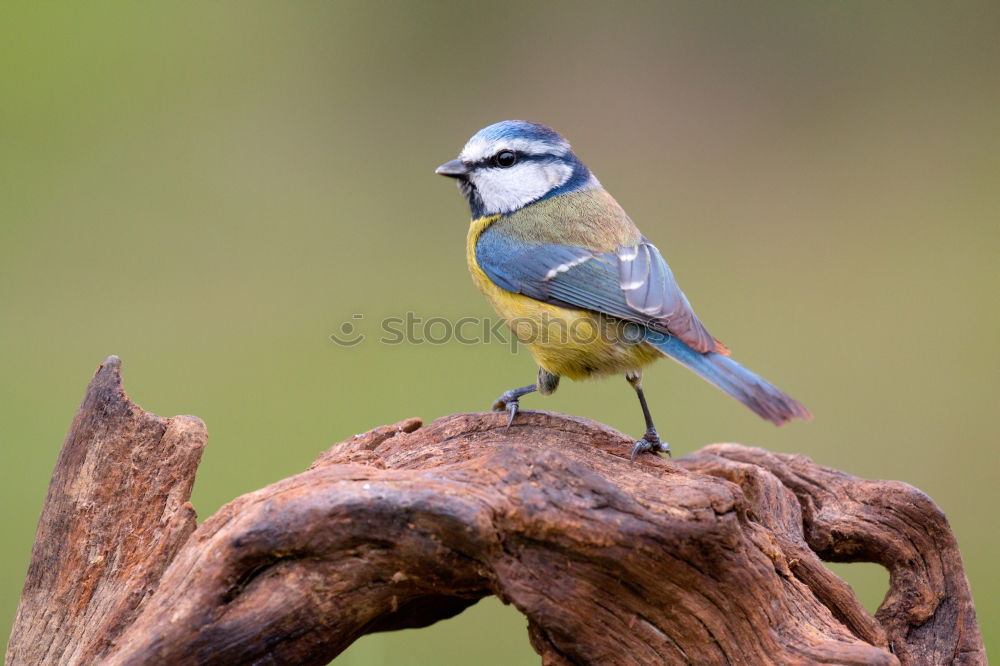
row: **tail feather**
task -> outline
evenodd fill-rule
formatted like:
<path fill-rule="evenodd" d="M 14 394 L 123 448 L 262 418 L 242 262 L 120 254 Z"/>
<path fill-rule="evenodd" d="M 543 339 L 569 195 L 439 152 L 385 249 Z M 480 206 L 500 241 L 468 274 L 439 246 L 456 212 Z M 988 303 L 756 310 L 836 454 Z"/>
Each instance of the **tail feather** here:
<path fill-rule="evenodd" d="M 728 357 L 715 352 L 703 353 L 696 351 L 675 337 L 651 331 L 646 339 L 652 345 L 723 391 L 741 402 L 761 417 L 777 425 L 781 425 L 794 418 L 811 419 L 811 414 L 805 407 L 772 384 Z"/>

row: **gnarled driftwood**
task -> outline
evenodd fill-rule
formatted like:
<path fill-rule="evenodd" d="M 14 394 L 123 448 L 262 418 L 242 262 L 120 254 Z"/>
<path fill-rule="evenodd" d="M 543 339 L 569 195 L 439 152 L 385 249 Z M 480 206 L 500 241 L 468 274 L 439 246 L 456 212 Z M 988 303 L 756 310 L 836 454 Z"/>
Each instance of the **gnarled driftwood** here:
<path fill-rule="evenodd" d="M 426 625 L 455 614 L 491 593 L 525 613 L 530 641 L 546 664 L 982 664 L 986 659 L 957 544 L 941 511 L 923 493 L 903 483 L 862 480 L 793 456 L 730 444 L 713 445 L 675 462 L 649 454 L 629 463 L 630 439 L 595 422 L 555 414 L 524 412 L 509 430 L 498 413 L 447 416 L 423 428 L 416 418 L 353 437 L 324 453 L 307 471 L 232 501 L 196 529 L 188 499 L 206 431 L 193 416 L 162 420 L 130 402 L 121 387 L 120 364 L 113 356 L 100 367 L 78 412 L 52 479 L 6 660 L 8 664 L 324 664 L 365 633 Z M 873 619 L 846 586 L 820 560 L 879 562 L 890 570 L 890 591 Z"/>

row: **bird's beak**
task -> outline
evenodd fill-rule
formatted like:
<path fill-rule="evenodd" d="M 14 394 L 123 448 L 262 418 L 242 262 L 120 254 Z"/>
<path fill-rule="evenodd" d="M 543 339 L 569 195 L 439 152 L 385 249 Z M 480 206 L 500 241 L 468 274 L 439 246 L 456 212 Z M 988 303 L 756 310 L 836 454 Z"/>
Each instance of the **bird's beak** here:
<path fill-rule="evenodd" d="M 454 178 L 460 178 L 468 175 L 469 171 L 465 164 L 459 159 L 454 159 L 439 166 L 435 171 L 436 174 Z"/>

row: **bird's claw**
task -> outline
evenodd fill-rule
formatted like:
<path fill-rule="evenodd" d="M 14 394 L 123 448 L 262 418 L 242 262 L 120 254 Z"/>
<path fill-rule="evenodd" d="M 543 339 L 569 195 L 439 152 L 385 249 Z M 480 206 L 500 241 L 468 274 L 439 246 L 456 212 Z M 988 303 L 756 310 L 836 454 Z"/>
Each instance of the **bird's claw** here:
<path fill-rule="evenodd" d="M 655 430 L 651 429 L 645 433 L 642 439 L 638 440 L 632 449 L 630 456 L 630 461 L 634 461 L 638 454 L 644 452 L 659 452 L 666 453 L 669 457 L 671 454 L 669 443 L 661 441 Z"/>
<path fill-rule="evenodd" d="M 506 411 L 509 415 L 506 428 L 509 429 L 513 422 L 515 416 L 518 412 L 519 408 L 519 401 L 512 391 L 508 391 L 503 394 L 493 403 L 492 408 L 495 411 Z"/>
<path fill-rule="evenodd" d="M 517 413 L 519 409 L 519 403 L 516 399 L 507 404 L 507 411 L 509 415 L 508 422 L 506 428 L 507 430 L 512 425 L 514 418 Z"/>

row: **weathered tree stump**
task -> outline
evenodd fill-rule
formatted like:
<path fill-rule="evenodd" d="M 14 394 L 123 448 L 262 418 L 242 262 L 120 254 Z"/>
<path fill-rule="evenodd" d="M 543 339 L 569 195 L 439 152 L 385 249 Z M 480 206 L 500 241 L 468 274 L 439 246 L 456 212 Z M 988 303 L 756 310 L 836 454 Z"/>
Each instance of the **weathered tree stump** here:
<path fill-rule="evenodd" d="M 119 362 L 114 356 L 103 363 L 87 391 L 54 472 L 5 664 L 325 664 L 363 634 L 433 624 L 492 594 L 525 613 L 531 643 L 546 664 L 984 664 L 985 655 L 959 550 L 942 511 L 923 493 L 903 483 L 862 480 L 793 456 L 730 444 L 713 445 L 675 462 L 649 454 L 629 463 L 630 439 L 598 423 L 555 414 L 524 411 L 509 430 L 502 414 L 451 415 L 422 428 L 417 418 L 371 431 L 331 447 L 305 472 L 236 499 L 196 528 L 188 499 L 206 433 L 195 417 L 161 419 L 130 403 L 122 388 Z M 878 562 L 890 571 L 890 590 L 874 619 L 821 560 Z"/>

